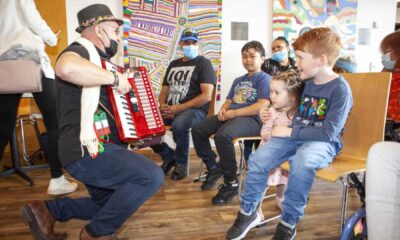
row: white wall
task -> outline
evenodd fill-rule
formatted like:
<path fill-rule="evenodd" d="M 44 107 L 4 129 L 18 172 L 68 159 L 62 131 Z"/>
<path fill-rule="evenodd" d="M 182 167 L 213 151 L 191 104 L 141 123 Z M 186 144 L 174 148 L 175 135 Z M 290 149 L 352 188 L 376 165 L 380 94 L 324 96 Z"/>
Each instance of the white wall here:
<path fill-rule="evenodd" d="M 216 103 L 216 111 L 218 111 L 220 107 L 224 102 L 227 94 L 228 94 L 231 84 L 235 78 L 246 73 L 246 70 L 243 68 L 241 60 L 241 49 L 247 41 L 234 41 L 230 40 L 231 36 L 231 22 L 248 22 L 249 30 L 249 40 L 256 40 L 261 42 L 267 50 L 267 56 L 270 52 L 270 43 L 272 39 L 272 0 L 249 0 L 245 1 L 241 0 L 222 0 L 222 47 L 221 86 L 221 101 Z"/>
<path fill-rule="evenodd" d="M 356 45 L 355 57 L 358 65 L 358 72 L 365 72 L 372 71 L 377 72 L 381 71 L 383 67 L 381 63 L 381 55 L 379 47 L 381 41 L 385 36 L 394 31 L 395 24 L 396 20 L 397 2 L 396 0 L 382 0 L 378 1 L 374 0 L 358 0 L 357 28 L 371 28 L 371 42 L 368 46 L 360 45 Z"/>
<path fill-rule="evenodd" d="M 400 23 L 400 8 L 397 8 L 396 17 L 396 23 Z"/>

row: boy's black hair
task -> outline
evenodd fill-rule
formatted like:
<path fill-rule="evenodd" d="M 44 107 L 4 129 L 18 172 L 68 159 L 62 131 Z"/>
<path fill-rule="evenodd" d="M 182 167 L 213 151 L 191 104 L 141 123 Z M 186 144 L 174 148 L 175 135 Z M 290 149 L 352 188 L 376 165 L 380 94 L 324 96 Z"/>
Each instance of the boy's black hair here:
<path fill-rule="evenodd" d="M 283 41 L 286 45 L 288 48 L 289 46 L 290 45 L 288 41 L 285 37 L 281 36 L 278 37 L 274 39 L 274 41 L 278 40 Z"/>
<path fill-rule="evenodd" d="M 255 49 L 256 52 L 260 53 L 261 57 L 265 57 L 265 50 L 262 44 L 258 41 L 253 40 L 253 41 L 248 42 L 242 47 L 241 52 L 242 53 L 247 50 L 252 48 Z"/>

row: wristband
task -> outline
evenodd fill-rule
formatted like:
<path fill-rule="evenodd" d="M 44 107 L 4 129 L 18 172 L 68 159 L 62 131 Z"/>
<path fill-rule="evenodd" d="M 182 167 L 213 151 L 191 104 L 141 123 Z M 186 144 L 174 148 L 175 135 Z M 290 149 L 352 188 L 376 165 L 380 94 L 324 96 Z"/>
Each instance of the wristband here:
<path fill-rule="evenodd" d="M 110 71 L 112 72 L 114 76 L 114 80 L 113 85 L 114 87 L 118 87 L 119 85 L 119 77 L 116 71 Z"/>

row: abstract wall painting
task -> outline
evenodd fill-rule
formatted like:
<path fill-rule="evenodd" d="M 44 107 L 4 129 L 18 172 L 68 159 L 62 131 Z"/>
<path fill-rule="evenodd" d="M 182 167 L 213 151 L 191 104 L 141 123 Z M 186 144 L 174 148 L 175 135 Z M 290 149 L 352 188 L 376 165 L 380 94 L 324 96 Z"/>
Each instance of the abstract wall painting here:
<path fill-rule="evenodd" d="M 312 28 L 326 26 L 324 27 L 329 27 L 338 33 L 341 37 L 343 46 L 342 55 L 345 56 L 353 56 L 356 43 L 356 24 L 358 0 L 273 0 L 273 38 L 280 36 L 286 37 L 291 43 L 302 33 Z"/>
<path fill-rule="evenodd" d="M 163 76 L 170 62 L 182 56 L 178 45 L 180 36 L 184 28 L 189 27 L 195 28 L 199 32 L 200 38 L 201 53 L 211 61 L 216 72 L 218 81 L 217 90 L 217 98 L 218 96 L 220 87 L 221 51 L 221 20 L 222 0 L 124 0 L 123 6 L 124 16 L 124 64 L 132 66 L 144 66 L 148 69 L 153 85 L 154 90 L 157 94 L 161 87 Z"/>

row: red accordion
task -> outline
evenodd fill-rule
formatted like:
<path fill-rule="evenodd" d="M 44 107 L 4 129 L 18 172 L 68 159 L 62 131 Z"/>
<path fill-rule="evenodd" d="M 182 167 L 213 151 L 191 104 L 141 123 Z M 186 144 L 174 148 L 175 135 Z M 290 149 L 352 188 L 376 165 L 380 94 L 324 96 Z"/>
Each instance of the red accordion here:
<path fill-rule="evenodd" d="M 115 119 L 121 141 L 131 144 L 137 148 L 141 148 L 161 143 L 162 137 L 165 133 L 165 129 L 157 101 L 154 94 L 150 80 L 147 75 L 147 71 L 145 67 L 138 67 L 128 69 L 128 80 L 131 86 L 131 90 L 125 94 L 121 94 L 111 87 L 107 87 L 110 102 L 112 106 Z M 122 73 L 124 69 L 106 61 L 102 60 L 103 69 L 118 71 Z"/>

